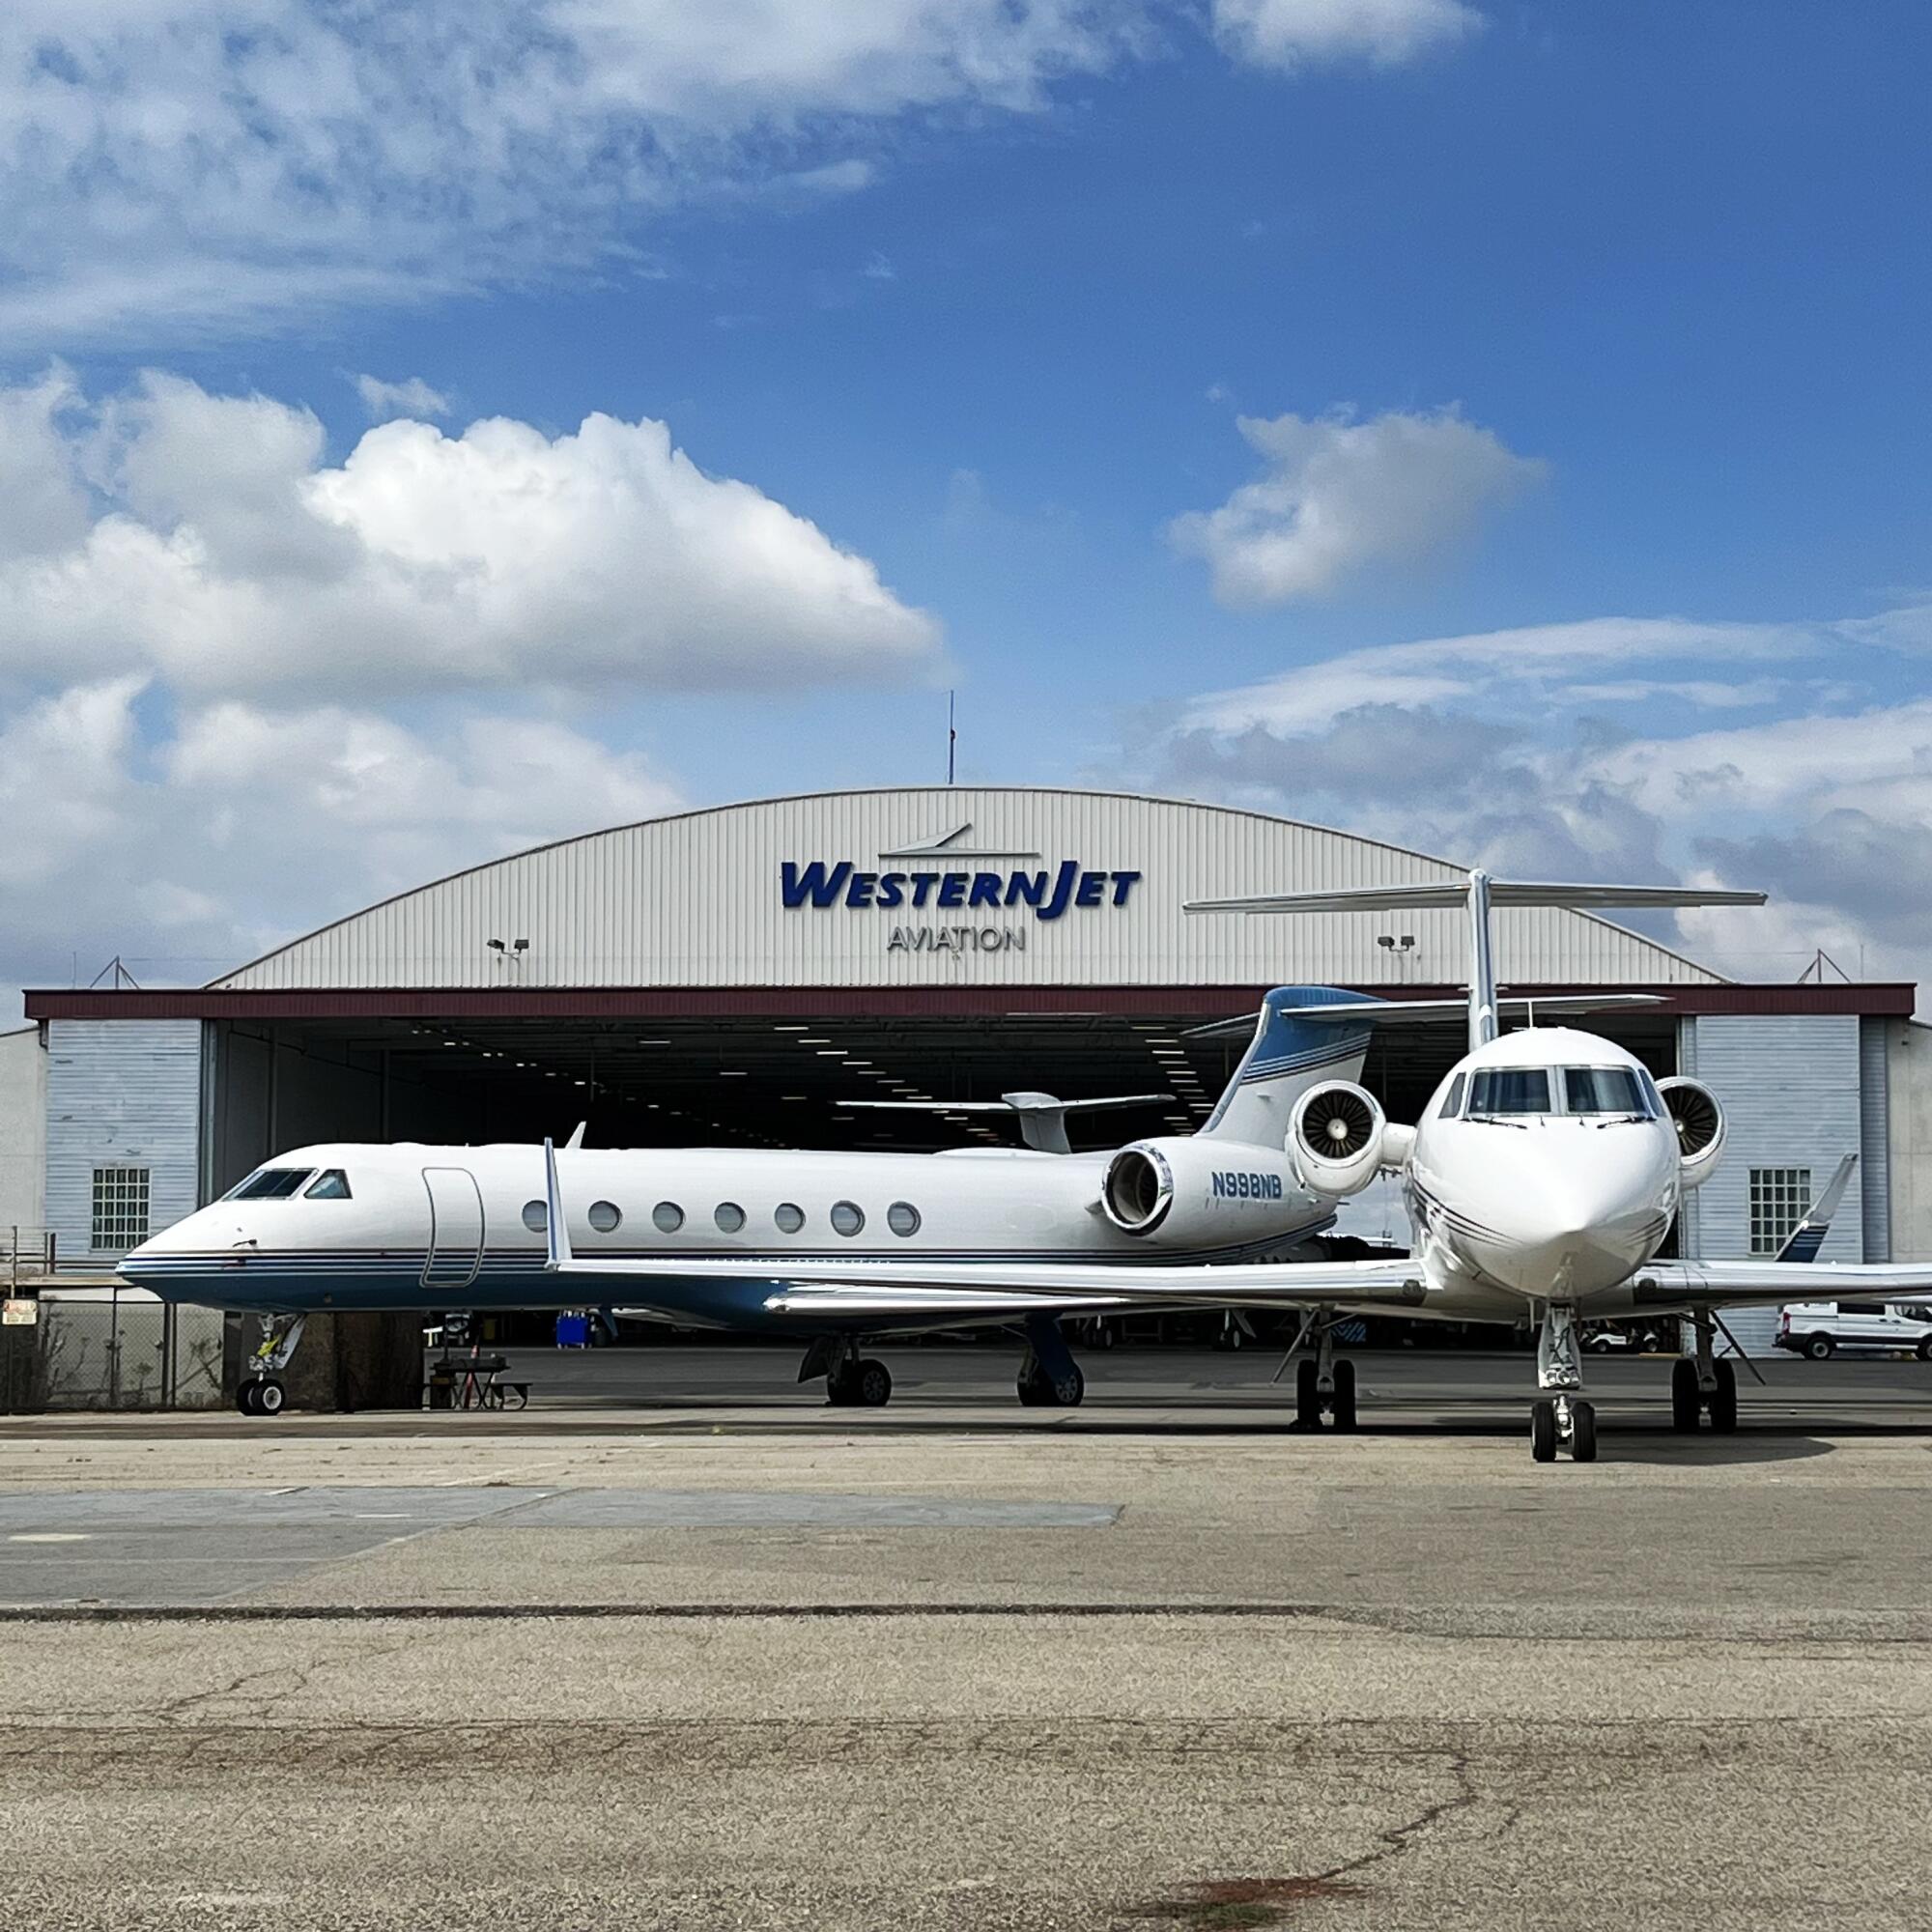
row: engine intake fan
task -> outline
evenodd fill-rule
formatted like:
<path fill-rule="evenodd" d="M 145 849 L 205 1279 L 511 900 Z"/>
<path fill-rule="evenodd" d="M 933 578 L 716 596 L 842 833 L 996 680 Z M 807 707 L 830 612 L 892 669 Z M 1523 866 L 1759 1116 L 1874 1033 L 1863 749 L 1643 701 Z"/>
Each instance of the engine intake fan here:
<path fill-rule="evenodd" d="M 1657 1083 L 1674 1126 L 1682 1166 L 1682 1179 L 1687 1186 L 1698 1185 L 1716 1166 L 1727 1132 L 1723 1108 L 1713 1092 L 1694 1079 L 1679 1076 Z"/>
<path fill-rule="evenodd" d="M 1368 1184 L 1379 1168 L 1387 1120 L 1378 1102 L 1366 1090 L 1350 1082 L 1325 1082 L 1301 1096 L 1291 1115 L 1287 1145 L 1301 1182 L 1312 1191 L 1330 1196 L 1350 1195 Z"/>

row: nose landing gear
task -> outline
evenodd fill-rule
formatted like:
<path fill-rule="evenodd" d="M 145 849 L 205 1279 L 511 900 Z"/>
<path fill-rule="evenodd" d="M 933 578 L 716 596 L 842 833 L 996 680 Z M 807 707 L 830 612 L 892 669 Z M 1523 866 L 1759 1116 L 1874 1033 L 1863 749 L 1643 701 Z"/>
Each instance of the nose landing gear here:
<path fill-rule="evenodd" d="M 237 1388 L 237 1407 L 242 1415 L 272 1417 L 281 1413 L 286 1405 L 286 1392 L 280 1377 L 298 1347 L 306 1318 L 298 1315 L 267 1318 L 263 1339 L 251 1355 Z"/>
<path fill-rule="evenodd" d="M 1592 1463 L 1597 1458 L 1597 1435 L 1594 1406 L 1582 1398 L 1583 1384 L 1577 1318 L 1573 1305 L 1553 1302 L 1547 1305 L 1538 1342 L 1538 1387 L 1543 1392 L 1531 1406 L 1530 1431 L 1532 1459 L 1542 1463 L 1555 1461 L 1560 1447 L 1567 1447 L 1573 1463 Z"/>

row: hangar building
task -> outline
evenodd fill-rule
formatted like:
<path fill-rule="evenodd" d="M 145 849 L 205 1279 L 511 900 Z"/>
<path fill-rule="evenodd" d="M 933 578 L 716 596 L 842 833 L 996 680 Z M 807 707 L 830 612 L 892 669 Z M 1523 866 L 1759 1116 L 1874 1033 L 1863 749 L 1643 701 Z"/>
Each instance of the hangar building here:
<path fill-rule="evenodd" d="M 456 874 L 358 911 L 197 988 L 29 991 L 43 1062 L 7 1084 L 44 1093 L 43 1205 L 65 1265 L 100 1266 L 286 1147 L 326 1138 L 470 1142 L 566 1134 L 582 1118 L 601 1143 L 933 1147 L 1010 1137 L 997 1117 L 852 1110 L 851 1099 L 974 1099 L 1026 1087 L 1070 1096 L 1160 1092 L 1174 1096 L 1144 1115 L 1100 1116 L 1094 1135 L 1185 1130 L 1211 1106 L 1236 1048 L 1186 1037 L 1190 1026 L 1248 1010 L 1267 985 L 1323 980 L 1386 994 L 1455 994 L 1464 974 L 1463 924 L 1456 912 L 1244 919 L 1182 914 L 1185 898 L 1453 878 L 1451 864 L 1341 832 L 1226 807 L 1124 794 L 1020 787 L 879 788 L 753 801 L 593 832 Z M 1659 1073 L 1694 1072 L 1719 1090 L 1730 1115 L 1730 1151 L 1678 1234 L 1684 1251 L 1720 1257 L 1776 1246 L 1793 1212 L 1849 1149 L 1863 1156 L 1825 1254 L 1846 1260 L 1932 1255 L 1932 1115 L 1915 1072 L 1928 1053 L 1910 983 L 1737 984 L 1656 942 L 1587 913 L 1516 908 L 1499 915 L 1499 971 L 1514 990 L 1647 989 L 1661 1005 L 1601 1021 Z M 1461 1048 L 1454 1026 L 1378 1039 L 1364 1077 L 1406 1120 Z"/>

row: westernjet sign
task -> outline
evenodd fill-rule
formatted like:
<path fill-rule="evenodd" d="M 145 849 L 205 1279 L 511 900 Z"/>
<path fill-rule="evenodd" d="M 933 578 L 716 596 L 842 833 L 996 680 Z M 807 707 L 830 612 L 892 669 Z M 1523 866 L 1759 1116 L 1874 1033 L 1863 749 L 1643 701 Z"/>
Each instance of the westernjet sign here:
<path fill-rule="evenodd" d="M 934 924 L 893 924 L 886 950 L 956 953 L 1026 950 L 1028 922 L 996 923 L 1000 914 L 1030 913 L 1034 921 L 1053 923 L 1069 914 L 1122 908 L 1143 875 L 1138 870 L 1097 869 L 1069 859 L 1053 867 L 1003 865 L 998 868 L 952 869 L 942 866 L 946 860 L 1035 860 L 1038 853 L 965 850 L 955 842 L 972 829 L 969 823 L 938 839 L 881 853 L 879 869 L 861 869 L 850 861 L 784 861 L 781 867 L 781 895 L 786 911 L 841 909 L 857 912 L 925 911 L 978 913 L 985 920 Z"/>

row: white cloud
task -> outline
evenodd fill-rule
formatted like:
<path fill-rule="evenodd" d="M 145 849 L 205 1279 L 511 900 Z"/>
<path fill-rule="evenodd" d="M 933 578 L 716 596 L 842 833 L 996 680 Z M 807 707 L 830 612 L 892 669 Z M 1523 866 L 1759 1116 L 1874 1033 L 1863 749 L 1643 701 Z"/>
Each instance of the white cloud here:
<path fill-rule="evenodd" d="M 117 952 L 146 983 L 204 980 L 333 916 L 450 870 L 538 842 L 674 809 L 678 794 L 637 753 L 613 750 L 558 723 L 488 713 L 453 717 L 431 732 L 340 706 L 279 713 L 230 700 L 189 711 L 158 747 L 146 747 L 137 716 L 141 680 L 129 677 L 75 688 L 28 704 L 0 729 L 0 814 L 10 833 L 0 851 L 0 989 L 87 978 Z"/>
<path fill-rule="evenodd" d="M 1199 696 L 1183 702 L 1178 718 L 1182 728 L 1226 731 L 1250 727 L 1305 732 L 1364 704 L 1432 705 L 1503 687 L 1552 695 L 1574 689 L 1561 682 L 1596 668 L 1621 667 L 1634 661 L 1753 661 L 1789 659 L 1819 646 L 1815 627 L 1658 618 L 1609 617 L 1454 636 L 1346 652 L 1244 687 Z M 1676 694 L 1695 701 L 1751 702 L 1734 687 L 1690 679 Z"/>
<path fill-rule="evenodd" d="M 1197 0 L 465 0 L 343 5 L 334 0 L 9 0 L 0 23 L 0 337 L 33 346 L 139 332 L 144 342 L 276 326 L 333 304 L 415 301 L 596 263 L 632 242 L 661 211 L 696 196 L 849 192 L 868 185 L 898 118 L 1038 112 L 1057 82 L 1141 56 L 1201 18 Z M 1217 0 L 1214 31 L 1232 57 L 1274 68 L 1331 58 L 1405 59 L 1466 28 L 1474 16 L 1453 0 Z"/>
<path fill-rule="evenodd" d="M 1225 606 L 1251 607 L 1322 596 L 1370 566 L 1410 566 L 1467 535 L 1487 509 L 1507 500 L 1547 473 L 1543 462 L 1515 455 L 1492 434 L 1449 408 L 1425 413 L 1390 412 L 1360 422 L 1340 412 L 1319 419 L 1238 417 L 1236 426 L 1267 464 L 1262 479 L 1239 487 L 1219 509 L 1177 517 L 1168 532 L 1177 549 L 1208 562 L 1214 594 Z"/>
<path fill-rule="evenodd" d="M 1181 701 L 1137 753 L 1137 779 L 1305 817 L 1519 875 L 1640 880 L 1663 876 L 1770 891 L 1775 904 L 1763 913 L 1687 914 L 1676 923 L 1686 951 L 1716 969 L 1743 979 L 1792 979 L 1820 945 L 1848 972 L 1915 980 L 1932 947 L 1932 892 L 1925 887 L 1923 854 L 1932 848 L 1932 698 L 1877 699 L 1845 674 L 1869 664 L 1888 686 L 1915 638 L 1909 611 L 1830 623 L 1751 624 L 1616 618 L 1441 639 L 1349 653 L 1245 688 Z M 1794 702 L 1802 714 L 1734 723 L 1740 706 Z M 1608 727 L 1588 707 L 1641 699 L 1648 708 Z M 1587 684 L 1578 674 L 1637 664 L 1647 674 Z M 1738 668 L 1762 663 L 1805 674 L 1741 678 Z"/>
<path fill-rule="evenodd" d="M 1484 16 L 1461 0 L 1213 0 L 1212 17 L 1215 35 L 1230 52 L 1256 65 L 1286 69 L 1327 60 L 1360 58 L 1386 65 L 1408 60 L 1480 31 Z"/>
<path fill-rule="evenodd" d="M 418 376 L 399 382 L 389 382 L 365 373 L 354 377 L 355 385 L 372 421 L 384 421 L 399 415 L 426 418 L 446 416 L 452 412 L 448 398 Z"/>
<path fill-rule="evenodd" d="M 352 696 L 517 686 L 697 690 L 919 677 L 938 663 L 938 624 L 887 590 L 873 566 L 748 483 L 708 475 L 673 445 L 666 424 L 590 415 L 574 434 L 552 437 L 513 419 L 484 419 L 454 438 L 421 421 L 394 420 L 368 431 L 339 468 L 326 464 L 321 424 L 307 412 L 263 397 L 215 397 L 178 378 L 155 375 L 86 421 L 56 379 L 0 403 L 0 430 L 19 417 L 22 473 L 55 483 L 33 553 L 0 561 L 0 668 L 46 684 L 139 668 L 186 693 Z M 74 516 L 83 469 L 107 499 L 99 514 Z"/>
<path fill-rule="evenodd" d="M 865 128 L 912 109 L 1035 108 L 1056 76 L 1105 67 L 1132 36 L 1140 11 L 1081 0 L 890 0 L 810 7 L 770 0 L 413 0 L 409 6 L 335 6 L 331 0 L 14 0 L 0 14 L 0 262 L 14 284 L 0 306 L 0 327 L 33 342 L 139 328 L 253 326 L 337 299 L 411 299 L 590 259 L 654 211 L 693 192 L 773 185 L 843 190 L 869 179 Z"/>

